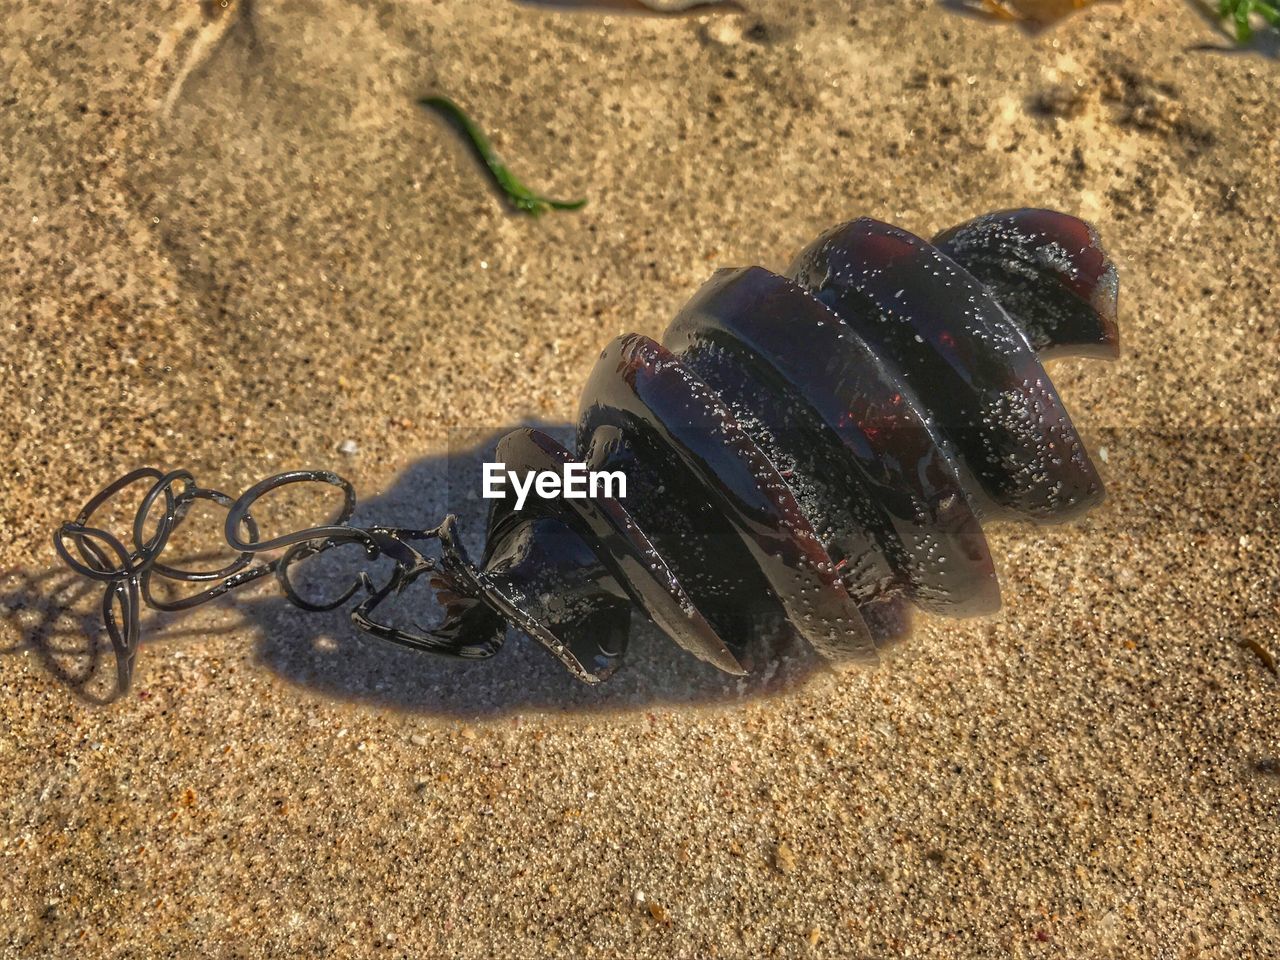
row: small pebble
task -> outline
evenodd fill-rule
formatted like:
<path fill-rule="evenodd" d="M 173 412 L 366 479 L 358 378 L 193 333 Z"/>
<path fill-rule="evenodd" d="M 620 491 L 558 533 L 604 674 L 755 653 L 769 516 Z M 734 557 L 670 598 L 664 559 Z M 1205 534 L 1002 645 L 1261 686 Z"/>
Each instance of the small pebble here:
<path fill-rule="evenodd" d="M 796 868 L 797 862 L 795 854 L 785 842 L 778 844 L 775 850 L 774 864 L 777 870 L 782 873 L 790 873 Z"/>

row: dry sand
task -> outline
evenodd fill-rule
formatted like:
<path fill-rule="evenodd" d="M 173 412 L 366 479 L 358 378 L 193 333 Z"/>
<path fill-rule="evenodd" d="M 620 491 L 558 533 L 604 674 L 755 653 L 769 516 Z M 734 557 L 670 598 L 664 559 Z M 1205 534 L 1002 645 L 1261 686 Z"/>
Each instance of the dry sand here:
<path fill-rule="evenodd" d="M 257 0 L 251 16 L 198 35 L 199 5 L 7 1 L 0 43 L 0 385 L 4 396 L 0 701 L 0 955 L 30 957 L 1251 956 L 1280 954 L 1280 683 L 1246 644 L 1277 641 L 1277 396 L 1280 174 L 1276 59 L 1189 50 L 1218 38 L 1191 6 L 1170 0 L 1099 6 L 1036 38 L 922 2 L 747 2 L 745 16 L 664 19 L 554 10 L 502 0 Z M 630 668 L 602 688 L 582 688 L 523 637 L 486 665 L 454 666 L 357 638 L 342 618 L 297 614 L 271 587 L 150 626 L 133 693 L 97 706 L 110 658 L 79 684 L 93 603 L 56 569 L 48 535 L 97 485 L 138 464 L 184 465 L 230 491 L 286 466 L 326 466 L 350 474 L 384 520 L 428 524 L 474 480 L 441 467 L 451 436 L 535 420 L 566 424 L 596 351 L 618 332 L 656 333 L 717 264 L 781 265 L 823 227 L 865 213 L 925 234 L 984 210 L 1021 205 L 1060 207 L 1096 221 L 1122 271 L 1123 360 L 1057 363 L 1050 370 L 1093 446 L 1106 448 L 1107 505 L 1075 527 L 991 530 L 1006 592 L 1003 613 L 982 621 L 929 620 L 880 670 L 832 675 L 797 653 L 743 683 L 700 669 L 664 639 L 642 631 Z M 525 179 L 558 195 L 589 195 L 586 210 L 531 220 L 506 213 L 455 138 L 413 101 L 431 91 L 465 102 Z M 175 88 L 180 63 L 199 44 L 211 54 Z"/>

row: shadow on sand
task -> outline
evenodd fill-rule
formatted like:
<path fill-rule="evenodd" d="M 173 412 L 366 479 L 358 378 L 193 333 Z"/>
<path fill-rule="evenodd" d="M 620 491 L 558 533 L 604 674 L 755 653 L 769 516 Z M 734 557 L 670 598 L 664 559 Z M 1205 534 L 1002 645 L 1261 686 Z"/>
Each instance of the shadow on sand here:
<path fill-rule="evenodd" d="M 179 682 L 163 678 L 174 669 L 173 647 L 192 637 L 230 636 L 253 639 L 256 660 L 290 682 L 337 699 L 434 714 L 472 717 L 526 711 L 615 711 L 665 704 L 704 704 L 770 695 L 800 683 L 823 665 L 804 645 L 778 639 L 778 631 L 763 631 L 750 655 L 755 667 L 748 678 L 732 677 L 696 660 L 635 614 L 626 664 L 610 681 L 592 686 L 576 681 L 543 647 L 512 630 L 502 651 L 488 661 L 458 661 L 406 649 L 366 636 L 351 626 L 346 609 L 314 614 L 289 605 L 270 579 L 185 613 L 147 613 L 131 696 L 146 695 L 148 686 Z M 35 572 L 11 571 L 0 580 L 0 614 L 18 640 L 0 653 L 29 653 L 54 678 L 87 703 L 107 703 L 119 698 L 114 655 L 100 620 L 101 588 L 60 567 Z M 473 557 L 481 555 L 487 503 L 478 496 L 481 467 L 504 430 L 487 433 L 481 441 L 455 445 L 449 454 L 419 460 L 397 477 L 387 490 L 362 502 L 352 522 L 430 527 L 448 512 L 457 514 L 465 545 Z M 398 599 L 394 622 L 430 624 L 438 616 L 428 587 L 415 587 Z M 321 574 L 325 583 L 349 583 L 351 555 Z M 533 425 L 567 440 L 567 426 Z M 370 570 L 379 583 L 384 570 Z M 328 555 L 308 563 L 325 564 Z"/>

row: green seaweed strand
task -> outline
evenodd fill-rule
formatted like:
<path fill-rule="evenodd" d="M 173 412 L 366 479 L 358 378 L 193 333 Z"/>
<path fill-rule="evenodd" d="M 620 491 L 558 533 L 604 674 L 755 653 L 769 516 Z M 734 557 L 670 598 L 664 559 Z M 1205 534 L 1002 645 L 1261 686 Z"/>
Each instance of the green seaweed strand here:
<path fill-rule="evenodd" d="M 1252 13 L 1257 13 L 1273 27 L 1280 28 L 1280 7 L 1270 0 L 1219 0 L 1219 16 L 1224 19 L 1229 19 L 1234 23 L 1237 42 L 1244 45 L 1251 40 L 1253 33 L 1250 17 Z"/>
<path fill-rule="evenodd" d="M 420 104 L 440 112 L 464 133 L 478 157 L 482 160 L 496 183 L 516 210 L 537 217 L 548 209 L 567 210 L 579 209 L 587 203 L 586 198 L 572 201 L 557 200 L 536 193 L 519 181 L 498 156 L 487 136 L 455 102 L 443 96 L 434 96 L 419 100 Z"/>

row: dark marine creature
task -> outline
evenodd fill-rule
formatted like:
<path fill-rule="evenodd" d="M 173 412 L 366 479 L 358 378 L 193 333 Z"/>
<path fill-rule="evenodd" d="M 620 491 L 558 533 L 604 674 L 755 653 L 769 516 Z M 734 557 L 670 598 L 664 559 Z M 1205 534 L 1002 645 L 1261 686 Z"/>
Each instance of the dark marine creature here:
<path fill-rule="evenodd" d="M 187 471 L 138 470 L 106 488 L 55 535 L 59 555 L 78 572 L 104 583 L 103 615 L 126 686 L 137 647 L 140 608 L 183 609 L 272 573 L 292 602 L 307 610 L 331 609 L 362 595 L 351 617 L 361 630 L 410 647 L 472 660 L 496 653 L 510 623 L 542 643 L 583 681 L 598 682 L 617 670 L 627 647 L 632 609 L 637 608 L 687 651 L 731 673 L 743 673 L 748 641 L 769 626 L 800 637 L 834 661 L 866 661 L 908 631 L 911 607 L 960 617 L 991 613 L 1000 605 L 999 585 L 979 519 L 1068 520 L 1101 501 L 1103 486 L 1040 361 L 1049 356 L 1117 357 L 1117 275 L 1091 226 L 1063 213 L 1028 209 L 991 213 L 942 232 L 930 243 L 894 226 L 864 218 L 831 229 L 801 253 L 785 276 L 757 267 L 719 270 L 674 319 L 661 342 L 630 333 L 605 347 L 583 393 L 574 452 L 535 429 L 518 429 L 499 441 L 495 457 L 519 477 L 585 462 L 592 471 L 623 471 L 627 497 L 531 497 L 519 511 L 511 498 L 493 501 L 481 563 L 472 563 L 455 533 L 453 516 L 431 530 L 351 526 L 355 495 L 348 482 L 324 471 L 295 471 L 264 480 L 237 498 L 198 486 Z M 333 523 L 275 537 L 263 537 L 250 511 L 264 494 L 303 481 L 340 487 L 345 504 Z M 350 542 L 395 564 L 381 587 L 364 572 L 336 598 L 320 603 L 302 598 L 289 577 L 295 562 Z M 226 507 L 225 537 L 239 557 L 216 571 L 183 570 L 160 562 L 168 540 L 196 499 Z M 446 615 L 435 629 L 404 630 L 374 618 L 379 605 L 425 573 Z M 94 513 L 125 487 L 149 481 L 129 545 L 93 524 Z M 202 592 L 172 602 L 153 595 L 154 577 L 203 585 Z"/>

